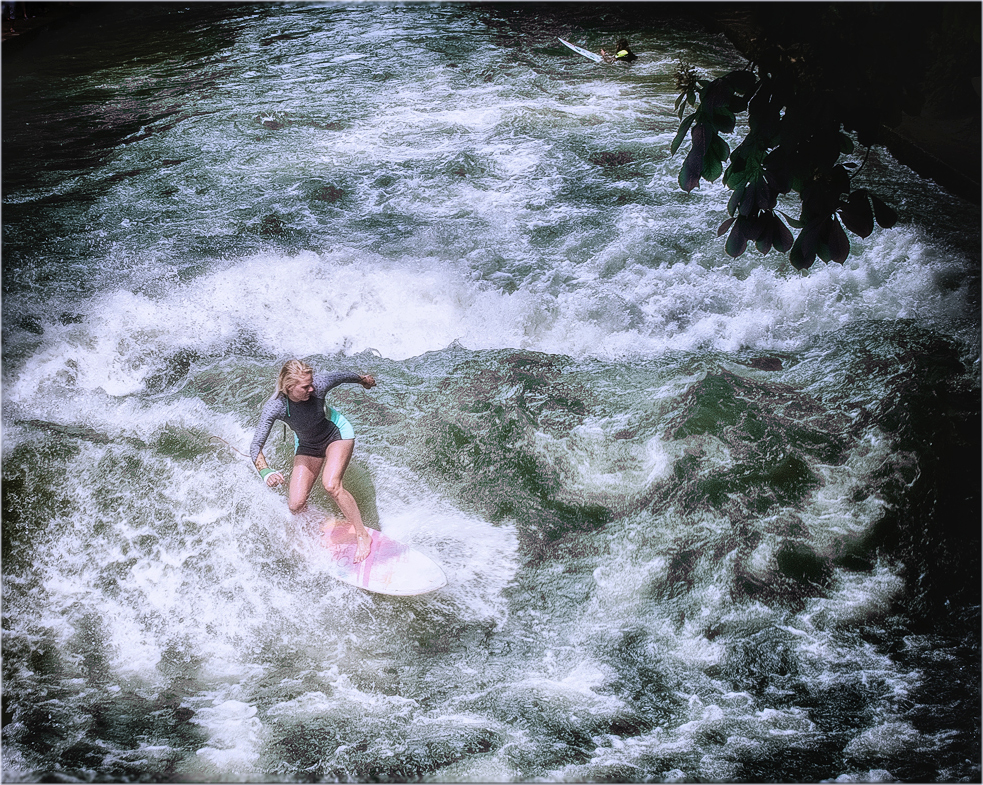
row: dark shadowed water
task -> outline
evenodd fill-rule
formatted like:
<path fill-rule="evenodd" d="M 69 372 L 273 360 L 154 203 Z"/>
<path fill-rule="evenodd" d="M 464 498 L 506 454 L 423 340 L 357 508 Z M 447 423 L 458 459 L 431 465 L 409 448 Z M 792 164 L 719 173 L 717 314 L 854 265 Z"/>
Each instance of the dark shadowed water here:
<path fill-rule="evenodd" d="M 854 243 L 849 262 L 796 273 L 777 255 L 728 258 L 714 231 L 726 215 L 727 191 L 709 184 L 687 195 L 676 186 L 674 67 L 683 58 L 710 77 L 742 64 L 724 39 L 634 5 L 123 5 L 84 14 L 77 24 L 3 54 L 3 770 L 4 781 L 896 781 L 979 781 L 979 213 L 875 150 L 861 177 L 900 210 L 901 224 Z M 371 524 L 429 554 L 446 570 L 448 587 L 413 600 L 368 594 L 333 580 L 315 543 L 233 447 L 245 450 L 280 363 L 289 356 L 376 375 L 378 388 L 338 387 L 330 396 L 359 434 L 349 482 Z M 561 47 L 557 35 L 598 50 L 626 32 L 640 59 L 630 67 L 598 66 Z M 275 466 L 289 466 L 291 446 L 277 426 L 267 452 Z"/>

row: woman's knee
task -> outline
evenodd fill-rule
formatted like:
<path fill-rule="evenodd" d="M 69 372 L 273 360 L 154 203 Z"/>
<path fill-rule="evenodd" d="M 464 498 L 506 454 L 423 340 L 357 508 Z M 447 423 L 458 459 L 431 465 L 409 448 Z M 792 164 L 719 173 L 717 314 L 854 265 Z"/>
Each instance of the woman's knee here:
<path fill-rule="evenodd" d="M 324 488 L 328 495 L 335 499 L 337 499 L 344 491 L 341 479 L 332 477 L 322 477 L 322 483 Z"/>

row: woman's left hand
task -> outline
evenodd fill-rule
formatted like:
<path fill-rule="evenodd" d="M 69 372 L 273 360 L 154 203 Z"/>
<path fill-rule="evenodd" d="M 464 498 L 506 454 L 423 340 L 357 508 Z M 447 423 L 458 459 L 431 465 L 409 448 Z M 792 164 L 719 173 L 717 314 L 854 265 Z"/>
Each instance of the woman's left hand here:
<path fill-rule="evenodd" d="M 357 564 L 363 561 L 369 555 L 371 548 L 371 537 L 368 531 L 364 529 L 356 534 L 357 544 L 353 563 Z"/>
<path fill-rule="evenodd" d="M 361 383 L 364 388 L 369 389 L 376 386 L 376 382 L 373 376 L 369 375 L 362 375 L 361 378 Z"/>

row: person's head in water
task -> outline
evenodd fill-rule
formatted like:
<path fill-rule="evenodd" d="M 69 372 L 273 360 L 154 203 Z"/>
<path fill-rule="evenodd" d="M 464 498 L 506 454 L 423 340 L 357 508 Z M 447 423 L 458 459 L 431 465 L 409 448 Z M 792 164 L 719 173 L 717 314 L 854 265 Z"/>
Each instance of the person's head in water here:
<path fill-rule="evenodd" d="M 603 48 L 599 51 L 605 62 L 611 63 L 618 62 L 632 62 L 638 58 L 631 50 L 626 38 L 619 38 L 616 44 L 615 51 L 612 53 L 606 52 Z"/>
<path fill-rule="evenodd" d="M 621 37 L 616 44 L 616 51 L 615 56 L 617 60 L 630 61 L 637 59 L 637 57 L 631 50 L 627 39 Z"/>

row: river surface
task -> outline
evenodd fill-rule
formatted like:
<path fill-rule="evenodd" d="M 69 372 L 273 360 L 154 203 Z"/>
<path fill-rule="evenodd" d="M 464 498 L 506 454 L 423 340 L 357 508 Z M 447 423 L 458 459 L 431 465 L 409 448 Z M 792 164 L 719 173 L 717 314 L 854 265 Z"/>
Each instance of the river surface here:
<path fill-rule="evenodd" d="M 900 211 L 900 225 L 852 242 L 850 260 L 797 273 L 777 253 L 729 258 L 716 234 L 730 195 L 717 183 L 685 195 L 675 182 L 686 148 L 672 157 L 676 63 L 715 77 L 743 63 L 727 42 L 684 20 L 631 5 L 148 5 L 106 5 L 3 55 L 3 770 L 5 781 L 979 781 L 979 260 L 979 212 L 875 149 L 859 177 Z M 414 599 L 369 594 L 334 580 L 313 536 L 242 456 L 281 362 L 290 357 L 376 375 L 378 387 L 339 386 L 329 396 L 358 432 L 348 482 L 370 524 L 432 556 L 449 577 L 445 589 Z M 640 60 L 630 66 L 598 66 L 560 46 L 558 35 L 597 51 L 627 33 Z M 292 444 L 278 424 L 265 451 L 275 466 L 289 467 Z M 320 487 L 311 503 L 330 509 Z"/>

